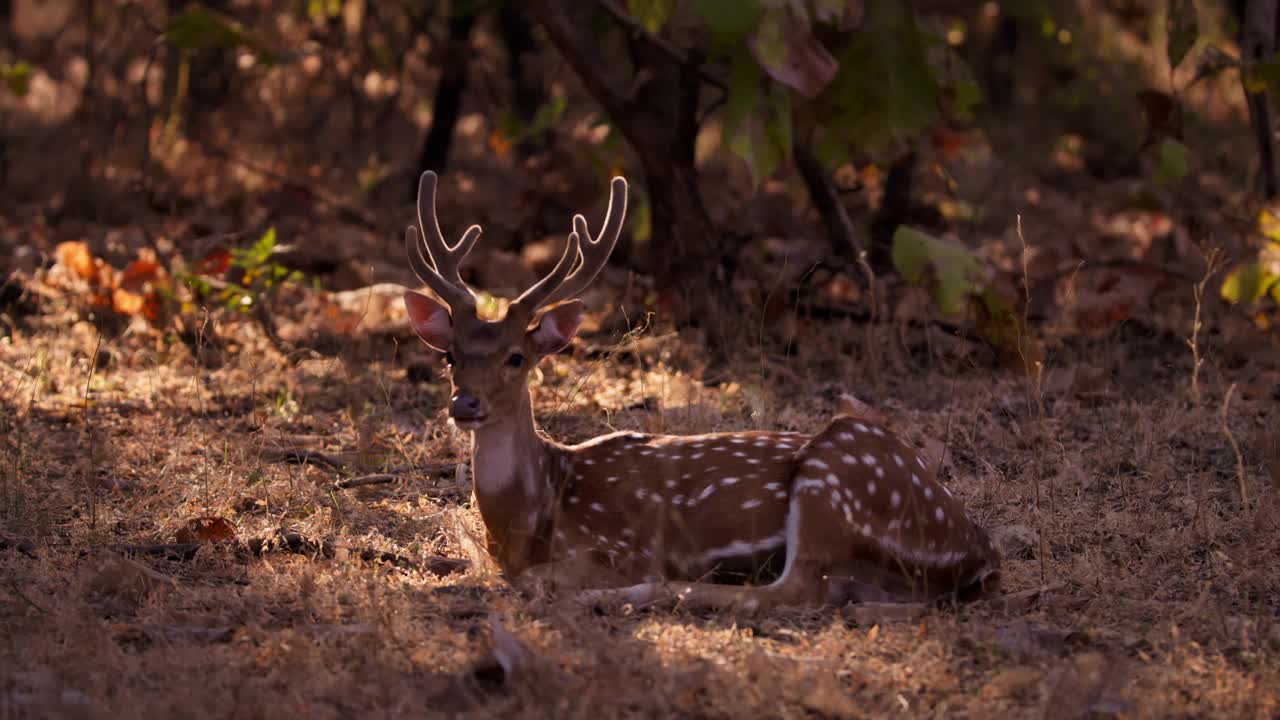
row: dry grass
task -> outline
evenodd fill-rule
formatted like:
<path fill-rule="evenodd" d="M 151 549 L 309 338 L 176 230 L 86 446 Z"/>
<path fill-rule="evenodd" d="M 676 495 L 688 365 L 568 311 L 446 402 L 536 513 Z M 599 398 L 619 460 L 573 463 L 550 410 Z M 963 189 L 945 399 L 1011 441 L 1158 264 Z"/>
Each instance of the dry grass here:
<path fill-rule="evenodd" d="M 445 386 L 410 382 L 391 344 L 368 362 L 318 356 L 288 364 L 246 323 L 219 328 L 238 347 L 218 370 L 195 364 L 187 347 L 144 333 L 103 339 L 91 324 L 50 312 L 0 349 L 3 455 L 0 459 L 0 715 L 6 717 L 229 716 L 776 717 L 1275 717 L 1280 711 L 1280 516 L 1274 474 L 1274 396 L 1240 391 L 1223 420 L 1217 416 L 1230 378 L 1206 365 L 1198 382 L 1203 410 L 1186 393 L 1191 360 L 1178 335 L 1154 333 L 1064 344 L 1039 382 L 925 355 L 921 338 L 832 326 L 804 327 L 795 356 L 773 364 L 747 352 L 735 384 L 705 389 L 660 357 L 679 345 L 673 337 L 646 356 L 620 355 L 604 363 L 558 356 L 546 365 L 534 394 L 547 430 L 567 440 L 617 427 L 686 431 L 753 426 L 817 429 L 830 416 L 837 384 L 880 407 L 919 441 L 945 440 L 952 485 L 1008 546 L 1006 592 L 1056 586 L 1035 603 L 967 606 L 867 628 L 845 610 L 779 611 L 760 617 L 695 616 L 678 610 L 603 614 L 513 592 L 501 579 L 478 570 L 441 578 L 416 566 L 432 555 L 466 556 L 467 535 L 482 531 L 454 478 L 401 471 L 396 482 L 345 491 L 331 487 L 336 477 L 451 461 L 464 455 L 466 439 L 439 421 Z M 187 560 L 121 556 L 118 547 L 172 542 L 189 520 L 228 517 L 242 540 L 288 530 L 340 546 L 393 552 L 408 563 L 369 563 L 344 550 L 328 558 L 282 553 L 253 556 L 209 545 Z M 491 613 L 533 654 L 515 676 L 503 682 L 490 654 Z M 852 338 L 892 338 L 875 351 L 885 359 L 874 387 L 862 380 L 864 348 L 832 353 Z M 345 462 L 346 470 L 280 462 L 280 449 L 320 450 Z M 1236 455 L 1221 429 L 1224 421 L 1238 441 L 1251 503 L 1241 503 Z"/>

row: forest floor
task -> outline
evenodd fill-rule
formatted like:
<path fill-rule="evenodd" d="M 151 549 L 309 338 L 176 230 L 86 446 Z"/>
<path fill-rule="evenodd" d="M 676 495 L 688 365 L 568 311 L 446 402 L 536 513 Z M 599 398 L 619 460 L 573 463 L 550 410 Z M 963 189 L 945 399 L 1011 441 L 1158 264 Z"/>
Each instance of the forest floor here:
<path fill-rule="evenodd" d="M 1275 717 L 1280 711 L 1280 497 L 1274 409 L 1276 368 L 1254 359 L 1203 372 L 1196 404 L 1186 336 L 1134 321 L 1099 339 L 1074 339 L 1053 349 L 1040 378 L 946 355 L 945 333 L 843 320 L 804 323 L 790 358 L 750 349 L 729 369 L 732 381 L 707 387 L 685 371 L 698 344 L 651 328 L 639 345 L 603 330 L 543 364 L 532 391 L 546 431 L 567 442 L 616 428 L 683 433 L 748 428 L 819 429 L 831 415 L 839 388 L 872 403 L 921 444 L 945 444 L 952 488 L 1004 545 L 1006 601 L 985 602 L 903 618 L 860 614 L 855 607 L 772 611 L 752 618 L 644 608 L 605 613 L 517 593 L 485 566 L 437 576 L 431 557 L 475 558 L 482 530 L 453 464 L 465 461 L 468 439 L 442 419 L 447 386 L 434 360 L 398 327 L 328 355 L 310 349 L 285 356 L 252 320 L 226 316 L 206 333 L 222 344 L 209 352 L 134 325 L 111 334 L 82 319 L 71 304 L 48 298 L 0 347 L 0 394 L 6 440 L 0 514 L 0 705 L 4 717 L 315 717 L 464 715 L 518 717 Z M 528 656 L 508 678 L 493 662 L 494 620 L 501 643 L 519 643 Z M 335 481 L 390 470 L 393 482 L 341 490 Z M 253 550 L 291 532 L 294 552 Z"/>

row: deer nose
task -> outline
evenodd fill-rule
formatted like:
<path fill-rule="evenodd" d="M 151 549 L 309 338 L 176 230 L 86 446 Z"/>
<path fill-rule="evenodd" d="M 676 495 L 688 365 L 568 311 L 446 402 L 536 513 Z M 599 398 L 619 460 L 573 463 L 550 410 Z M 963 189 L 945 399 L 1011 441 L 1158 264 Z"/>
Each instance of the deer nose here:
<path fill-rule="evenodd" d="M 450 407 L 450 414 L 454 419 L 465 420 L 477 419 L 483 417 L 480 400 L 476 397 L 472 395 L 460 392 L 452 397 Z"/>

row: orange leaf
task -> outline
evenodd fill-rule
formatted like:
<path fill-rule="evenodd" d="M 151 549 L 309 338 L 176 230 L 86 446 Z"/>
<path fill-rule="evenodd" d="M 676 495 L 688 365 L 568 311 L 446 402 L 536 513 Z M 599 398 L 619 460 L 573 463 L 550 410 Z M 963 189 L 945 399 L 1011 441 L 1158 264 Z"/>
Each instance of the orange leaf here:
<path fill-rule="evenodd" d="M 96 276 L 96 270 L 93 256 L 85 242 L 72 241 L 58 244 L 55 249 L 55 255 L 57 263 L 65 267 L 83 279 L 90 280 Z"/>
<path fill-rule="evenodd" d="M 91 292 L 90 299 L 90 306 L 104 309 L 113 307 L 113 302 L 112 293 L 104 289 L 99 289 Z"/>
<path fill-rule="evenodd" d="M 145 299 L 143 295 L 121 288 L 115 288 L 112 293 L 112 306 L 116 313 L 127 315 L 134 315 L 139 313 L 144 309 Z"/>
<path fill-rule="evenodd" d="M 501 158 L 506 159 L 510 154 L 513 143 L 505 134 L 501 129 L 495 129 L 488 138 L 487 143 L 490 148 Z"/>
<path fill-rule="evenodd" d="M 235 527 L 226 519 L 217 515 L 190 519 L 185 526 L 177 531 L 175 540 L 179 543 L 205 543 L 231 540 L 235 538 Z"/>
<path fill-rule="evenodd" d="M 149 259 L 138 259 L 129 264 L 123 272 L 120 282 L 120 287 L 137 287 L 148 281 L 153 280 L 158 274 L 160 267 L 158 263 Z"/>

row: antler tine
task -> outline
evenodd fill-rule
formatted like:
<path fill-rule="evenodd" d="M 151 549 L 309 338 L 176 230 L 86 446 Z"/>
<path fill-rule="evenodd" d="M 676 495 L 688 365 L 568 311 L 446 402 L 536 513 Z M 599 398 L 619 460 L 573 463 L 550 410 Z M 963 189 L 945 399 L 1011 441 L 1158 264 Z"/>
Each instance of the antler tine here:
<path fill-rule="evenodd" d="M 520 295 L 512 305 L 517 307 L 524 308 L 531 312 L 546 304 L 545 298 L 554 292 L 565 280 L 575 266 L 580 266 L 581 250 L 580 238 L 584 235 L 576 230 L 569 234 L 567 242 L 561 258 L 551 272 Z"/>
<path fill-rule="evenodd" d="M 586 219 L 580 214 L 573 217 L 574 235 L 581 237 L 576 260 L 580 258 L 571 274 L 567 272 L 558 276 L 565 262 L 564 257 L 548 276 L 524 293 L 516 302 L 532 311 L 576 296 L 586 289 L 603 268 L 618 240 L 627 209 L 628 183 L 622 176 L 612 179 L 609 205 L 601 232 L 593 242 Z"/>
<path fill-rule="evenodd" d="M 418 230 L 410 226 L 406 234 L 406 247 L 411 266 L 420 279 L 452 307 L 475 306 L 474 296 L 460 276 L 460 265 L 473 248 L 481 233 L 481 227 L 475 224 L 469 227 L 457 244 L 452 247 L 448 246 L 438 224 L 435 202 L 438 178 L 435 172 L 427 171 L 421 176 L 418 197 L 418 216 L 422 237 L 419 243 Z M 423 245 L 427 251 L 424 257 Z"/>

